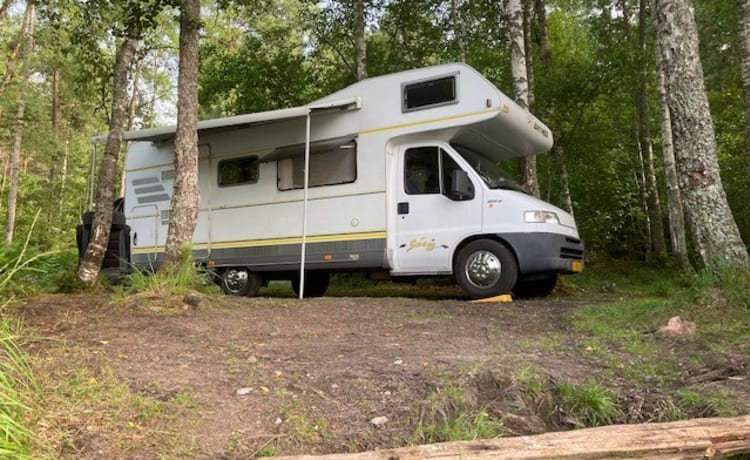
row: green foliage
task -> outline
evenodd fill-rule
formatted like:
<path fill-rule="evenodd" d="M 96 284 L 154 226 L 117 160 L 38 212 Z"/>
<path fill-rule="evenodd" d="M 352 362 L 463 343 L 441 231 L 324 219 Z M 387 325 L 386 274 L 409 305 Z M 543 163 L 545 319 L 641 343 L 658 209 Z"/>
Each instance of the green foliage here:
<path fill-rule="evenodd" d="M 425 411 L 418 423 L 415 431 L 414 442 L 420 444 L 466 440 L 489 439 L 507 435 L 511 432 L 503 425 L 502 421 L 492 416 L 486 407 L 472 407 L 467 401 L 463 389 L 455 386 L 447 386 L 437 390 L 427 398 Z"/>
<path fill-rule="evenodd" d="M 557 388 L 559 392 L 563 412 L 574 418 L 580 427 L 591 427 L 611 424 L 622 412 L 616 395 L 610 390 L 601 385 L 592 378 L 579 385 L 566 382 L 558 383 Z"/>
<path fill-rule="evenodd" d="M 30 452 L 31 448 L 36 439 L 29 425 L 32 416 L 39 411 L 38 404 L 41 392 L 27 363 L 25 354 L 19 346 L 18 325 L 5 317 L 0 322 L 0 458 L 29 459 L 33 458 Z"/>
<path fill-rule="evenodd" d="M 167 270 L 160 270 L 155 273 L 151 270 L 140 270 L 134 269 L 127 275 L 117 287 L 122 294 L 147 293 L 167 296 L 185 294 L 196 290 L 202 292 L 215 294 L 219 292 L 219 288 L 213 281 L 213 274 L 196 265 L 192 257 L 192 250 L 188 247 L 182 248 L 183 262 Z"/>

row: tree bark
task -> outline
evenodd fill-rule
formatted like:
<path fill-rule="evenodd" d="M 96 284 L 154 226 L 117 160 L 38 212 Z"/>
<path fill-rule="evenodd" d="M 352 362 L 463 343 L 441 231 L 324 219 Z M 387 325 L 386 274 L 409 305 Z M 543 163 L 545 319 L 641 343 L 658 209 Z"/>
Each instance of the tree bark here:
<path fill-rule="evenodd" d="M 24 68 L 20 89 L 18 103 L 15 127 L 14 141 L 10 157 L 10 179 L 5 237 L 5 245 L 12 245 L 15 229 L 16 211 L 18 199 L 20 160 L 22 144 L 26 101 L 25 90 L 31 74 L 31 57 L 34 45 L 34 6 L 29 1 L 26 8 L 26 23 L 23 32 L 23 40 L 24 46 L 23 50 Z"/>
<path fill-rule="evenodd" d="M 522 0 L 508 0 L 507 9 L 509 20 L 509 31 L 511 47 L 511 69 L 514 99 L 523 109 L 529 109 L 529 103 L 528 99 L 529 91 L 525 48 Z M 536 168 L 536 155 L 520 158 L 519 162 L 521 173 L 521 186 L 528 192 L 539 198 L 540 194 Z"/>
<path fill-rule="evenodd" d="M 665 423 L 649 423 L 633 425 L 613 425 L 569 431 L 544 433 L 538 435 L 500 438 L 485 440 L 462 441 L 353 453 L 321 455 L 305 455 L 277 457 L 278 460 L 417 460 L 432 459 L 449 460 L 470 459 L 521 460 L 641 459 L 719 459 L 750 452 L 750 415 L 731 418 L 708 418 L 687 420 Z"/>
<path fill-rule="evenodd" d="M 682 271 L 687 271 L 691 269 L 687 245 L 687 239 L 685 229 L 684 212 L 679 188 L 674 149 L 670 114 L 667 99 L 665 78 L 663 70 L 662 55 L 658 48 L 658 41 L 655 55 L 657 70 L 657 89 L 660 111 L 660 125 L 662 141 L 662 152 L 667 193 L 667 204 L 671 246 L 674 260 L 678 268 Z M 652 8 L 654 5 L 654 0 L 652 0 Z"/>
<path fill-rule="evenodd" d="M 356 76 L 357 80 L 362 80 L 367 78 L 366 49 L 366 38 L 365 34 L 366 30 L 366 21 L 364 0 L 353 0 L 353 6 L 354 36 L 355 54 Z"/>
<path fill-rule="evenodd" d="M 647 50 L 646 35 L 648 25 L 647 0 L 639 0 L 639 35 L 640 67 L 639 84 L 636 97 L 638 120 L 639 143 L 643 158 L 645 178 L 645 188 L 647 196 L 651 241 L 655 257 L 660 260 L 666 260 L 667 252 L 659 192 L 654 163 L 653 145 L 651 139 L 651 121 L 648 102 L 648 67 L 646 57 Z"/>
<path fill-rule="evenodd" d="M 94 219 L 87 248 L 78 270 L 78 277 L 82 282 L 93 283 L 98 275 L 108 246 L 113 209 L 113 196 L 116 172 L 126 114 L 128 75 L 130 66 L 137 47 L 137 40 L 127 36 L 122 42 L 116 54 L 113 76 L 113 88 L 111 114 L 109 125 L 109 132 L 101 165 L 99 170 Z"/>
<path fill-rule="evenodd" d="M 744 105 L 747 140 L 750 142 L 750 0 L 736 0 L 738 28 L 738 37 L 740 54 L 741 72 L 744 94 Z M 750 148 L 746 151 L 750 156 Z"/>
<path fill-rule="evenodd" d="M 450 0 L 451 16 L 451 20 L 453 28 L 454 40 L 457 46 L 459 55 L 458 56 L 459 62 L 466 63 L 466 48 L 464 40 L 462 23 L 460 18 L 458 0 Z"/>
<path fill-rule="evenodd" d="M 537 45 L 539 49 L 539 53 L 541 60 L 544 65 L 550 65 L 552 57 L 548 42 L 548 38 L 546 14 L 546 6 L 544 0 L 534 0 L 535 2 L 534 11 L 536 15 L 538 28 L 537 33 Z"/>
<path fill-rule="evenodd" d="M 728 204 L 720 176 L 715 135 L 705 90 L 703 72 L 699 57 L 698 36 L 691 0 L 656 0 L 657 34 L 666 79 L 667 99 L 671 115 L 680 188 L 687 217 L 695 246 L 703 264 L 710 269 L 732 268 L 750 271 L 750 258 Z"/>
<path fill-rule="evenodd" d="M 175 143 L 175 181 L 172 200 L 164 264 L 163 269 L 170 270 L 184 262 L 181 251 L 187 245 L 191 243 L 197 222 L 200 193 L 198 185 L 198 137 L 197 133 L 199 41 L 200 23 L 200 0 L 184 0 L 181 7 L 179 49 L 178 102 L 178 110 Z"/>
<path fill-rule="evenodd" d="M 534 72 L 533 57 L 531 50 L 531 45 L 532 41 L 531 36 L 531 20 L 533 12 L 533 0 L 523 0 L 523 24 L 524 46 L 524 54 L 526 63 L 526 67 L 528 91 L 528 109 L 533 112 L 536 106 L 535 102 L 534 81 L 535 76 Z"/>
<path fill-rule="evenodd" d="M 574 214 L 573 207 L 569 185 L 569 177 L 567 171 L 565 160 L 563 137 L 559 129 L 555 131 L 554 136 L 553 155 L 558 164 L 560 179 L 560 199 L 562 208 L 573 216 Z"/>

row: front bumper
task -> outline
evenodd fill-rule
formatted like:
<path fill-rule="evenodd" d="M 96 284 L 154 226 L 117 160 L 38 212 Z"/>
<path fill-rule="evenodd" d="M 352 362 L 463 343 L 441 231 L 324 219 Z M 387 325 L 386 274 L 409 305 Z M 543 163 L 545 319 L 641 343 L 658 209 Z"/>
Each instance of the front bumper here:
<path fill-rule="evenodd" d="M 504 233 L 497 236 L 507 242 L 516 255 L 520 274 L 527 275 L 538 273 L 557 273 L 566 274 L 577 273 L 583 270 L 585 248 L 581 240 L 558 234 L 548 233 Z"/>

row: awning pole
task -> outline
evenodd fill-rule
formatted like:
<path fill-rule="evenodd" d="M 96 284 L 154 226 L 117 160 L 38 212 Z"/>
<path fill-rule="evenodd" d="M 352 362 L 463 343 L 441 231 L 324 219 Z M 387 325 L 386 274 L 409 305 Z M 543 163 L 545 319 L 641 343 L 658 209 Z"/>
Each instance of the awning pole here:
<path fill-rule="evenodd" d="M 301 257 L 299 291 L 299 299 L 303 299 L 305 284 L 305 271 L 306 249 L 307 223 L 308 194 L 309 178 L 310 148 L 311 114 L 310 109 L 308 109 L 306 120 L 305 156 L 304 173 L 304 185 L 302 234 L 301 249 Z"/>
<path fill-rule="evenodd" d="M 97 153 L 97 142 L 92 142 L 92 146 L 91 167 L 89 181 L 89 210 L 94 210 L 94 204 L 95 182 L 96 167 Z"/>

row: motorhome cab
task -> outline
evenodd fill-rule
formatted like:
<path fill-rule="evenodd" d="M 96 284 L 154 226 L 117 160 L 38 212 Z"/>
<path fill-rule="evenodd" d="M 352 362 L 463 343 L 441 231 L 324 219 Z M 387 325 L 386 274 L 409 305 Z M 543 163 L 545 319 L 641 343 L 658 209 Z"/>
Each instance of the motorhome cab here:
<path fill-rule="evenodd" d="M 581 272 L 584 252 L 573 217 L 560 209 L 527 194 L 497 167 L 497 161 L 545 152 L 552 147 L 552 133 L 542 122 L 513 102 L 472 68 L 462 64 L 449 64 L 369 78 L 305 106 L 199 122 L 199 182 L 202 200 L 192 248 L 197 261 L 216 271 L 227 294 L 255 296 L 263 283 L 271 279 L 289 279 L 299 294 L 301 283 L 307 296 L 324 295 L 330 273 L 358 271 L 401 278 L 452 276 L 472 299 L 510 292 L 545 295 L 554 288 L 558 274 Z M 129 228 L 130 262 L 137 267 L 158 267 L 165 245 L 174 177 L 174 127 L 148 129 L 126 133 L 124 139 L 132 142 L 126 162 L 126 192 L 123 210 Z"/>

